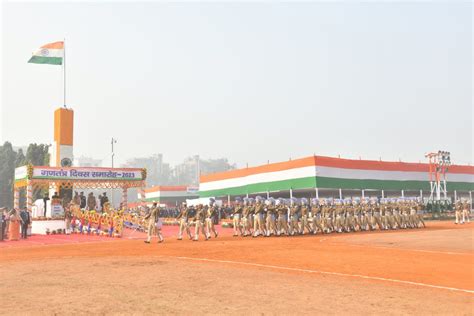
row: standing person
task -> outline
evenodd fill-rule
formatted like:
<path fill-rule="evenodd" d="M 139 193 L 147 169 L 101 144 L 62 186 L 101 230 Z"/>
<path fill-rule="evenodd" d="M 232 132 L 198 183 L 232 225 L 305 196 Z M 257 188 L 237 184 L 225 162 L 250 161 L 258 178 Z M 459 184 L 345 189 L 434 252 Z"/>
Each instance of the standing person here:
<path fill-rule="evenodd" d="M 100 198 L 100 206 L 103 211 L 104 209 L 104 205 L 109 202 L 109 200 L 106 194 L 106 192 L 103 192 L 103 194 Z"/>
<path fill-rule="evenodd" d="M 266 230 L 266 237 L 270 237 L 271 235 L 275 235 L 277 234 L 276 221 L 276 213 L 275 200 L 272 198 L 270 198 L 265 201 L 266 209 L 265 207 L 266 216 L 265 220 Z"/>
<path fill-rule="evenodd" d="M 0 208 L 0 241 L 3 241 L 4 239 L 5 224 L 6 222 L 4 214 L 4 209 L 2 208 Z"/>
<path fill-rule="evenodd" d="M 205 224 L 206 222 L 206 228 L 208 239 L 211 237 L 211 230 L 214 234 L 214 237 L 217 238 L 218 234 L 215 228 L 214 223 L 214 218 L 216 217 L 217 213 L 217 206 L 215 205 L 215 201 L 214 199 L 210 199 L 209 204 L 209 206 L 207 210 Z"/>
<path fill-rule="evenodd" d="M 177 219 L 179 222 L 179 229 L 178 240 L 182 240 L 182 237 L 185 229 L 187 233 L 190 240 L 192 237 L 190 230 L 188 221 L 189 217 L 189 210 L 185 202 L 183 202 L 182 207 L 179 214 L 178 213 Z"/>
<path fill-rule="evenodd" d="M 7 239 L 8 237 L 9 228 L 10 220 L 10 216 L 7 208 L 4 208 L 3 213 L 3 220 L 4 218 L 3 227 L 3 233 L 4 239 Z"/>
<path fill-rule="evenodd" d="M 153 235 L 153 234 L 156 230 L 156 224 L 158 220 L 159 216 L 159 211 L 157 206 L 157 202 L 153 202 L 152 208 L 151 209 L 147 215 L 145 216 L 145 220 L 148 220 L 148 225 L 147 240 L 144 242 L 149 244 Z"/>
<path fill-rule="evenodd" d="M 235 200 L 235 204 L 232 212 L 233 222 L 233 236 L 235 237 L 239 235 L 239 231 L 241 236 L 243 235 L 242 227 L 240 224 L 240 220 L 243 210 L 243 209 L 241 205 L 241 200 L 238 196 Z"/>
<path fill-rule="evenodd" d="M 10 218 L 9 231 L 9 240 L 12 241 L 18 241 L 20 238 L 20 219 L 18 213 L 16 209 L 11 210 L 9 220 Z"/>
<path fill-rule="evenodd" d="M 280 198 L 276 200 L 276 209 L 278 217 L 277 218 L 277 236 L 279 236 L 283 234 L 289 235 L 288 226 L 288 209 L 286 204 L 285 206 L 285 201 L 281 198 Z"/>
<path fill-rule="evenodd" d="M 313 234 L 316 234 L 318 230 L 322 233 L 324 233 L 324 230 L 322 224 L 321 208 L 319 204 L 319 199 L 313 198 L 312 200 L 311 198 L 311 203 L 312 223 L 312 230 Z"/>
<path fill-rule="evenodd" d="M 27 239 L 27 233 L 29 223 L 30 225 L 30 221 L 31 221 L 29 212 L 27 210 L 23 209 L 20 213 L 20 217 L 21 231 L 21 238 L 23 239 Z"/>
<path fill-rule="evenodd" d="M 295 198 L 291 198 L 290 201 L 290 227 L 289 232 L 292 236 L 296 234 L 299 234 L 299 226 L 298 222 L 300 210 L 300 208 L 298 204 L 298 200 Z"/>
<path fill-rule="evenodd" d="M 73 198 L 73 203 L 76 205 L 80 206 L 81 202 L 81 198 L 78 193 L 79 192 L 75 191 L 75 194 Z"/>
<path fill-rule="evenodd" d="M 85 208 L 87 204 L 86 201 L 86 197 L 84 196 L 84 192 L 80 192 L 80 208 L 83 209 Z"/>
<path fill-rule="evenodd" d="M 462 220 L 463 206 L 461 200 L 458 200 L 455 204 L 455 224 L 464 224 L 464 221 Z"/>
<path fill-rule="evenodd" d="M 301 217 L 300 234 L 304 235 L 305 233 L 305 228 L 309 234 L 313 232 L 311 227 L 309 223 L 309 216 L 310 208 L 308 204 L 308 200 L 306 198 L 302 198 L 301 201 Z"/>
<path fill-rule="evenodd" d="M 200 229 L 201 229 L 204 236 L 205 236 L 205 240 L 208 240 L 208 235 L 205 231 L 204 224 L 204 220 L 205 214 L 207 210 L 204 208 L 202 204 L 197 205 L 196 213 L 194 218 L 195 226 L 195 232 L 194 236 L 193 241 L 198 241 Z"/>
<path fill-rule="evenodd" d="M 462 204 L 463 204 L 463 222 L 470 222 L 470 208 L 471 204 L 469 200 L 464 200 Z M 423 224 L 424 226 L 424 221 Z"/>
<path fill-rule="evenodd" d="M 89 211 L 95 210 L 96 206 L 96 199 L 93 193 L 94 192 L 90 192 L 87 199 L 87 207 Z"/>
<path fill-rule="evenodd" d="M 71 225 L 72 215 L 71 206 L 73 205 L 72 201 L 71 203 L 69 203 L 68 207 L 66 207 L 64 216 L 65 216 L 66 234 L 67 235 L 69 235 L 71 231 Z"/>
<path fill-rule="evenodd" d="M 257 237 L 260 235 L 264 236 L 265 234 L 265 226 L 264 228 L 263 218 L 264 206 L 262 202 L 263 199 L 259 196 L 257 196 L 255 200 L 256 201 L 254 211 L 254 232 L 253 237 Z"/>
<path fill-rule="evenodd" d="M 242 217 L 241 221 L 242 225 L 242 235 L 243 237 L 247 237 L 250 233 L 249 222 L 249 210 L 250 212 L 249 200 L 248 198 L 244 198 L 243 200 Z"/>
<path fill-rule="evenodd" d="M 42 216 L 46 217 L 47 209 L 47 201 L 50 200 L 48 193 L 45 193 L 43 197 L 44 207 L 44 215 Z"/>

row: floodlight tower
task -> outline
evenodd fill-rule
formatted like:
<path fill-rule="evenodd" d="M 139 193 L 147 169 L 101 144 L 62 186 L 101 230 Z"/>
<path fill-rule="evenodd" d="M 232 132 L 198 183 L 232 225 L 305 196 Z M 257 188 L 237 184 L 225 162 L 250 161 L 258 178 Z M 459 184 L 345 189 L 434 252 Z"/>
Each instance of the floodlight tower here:
<path fill-rule="evenodd" d="M 447 200 L 446 175 L 451 164 L 450 156 L 450 152 L 444 151 L 439 150 L 438 152 L 433 152 L 425 154 L 425 157 L 429 159 L 430 186 L 431 189 L 430 200 L 435 200 L 440 201 L 442 192 L 444 196 L 444 200 Z"/>

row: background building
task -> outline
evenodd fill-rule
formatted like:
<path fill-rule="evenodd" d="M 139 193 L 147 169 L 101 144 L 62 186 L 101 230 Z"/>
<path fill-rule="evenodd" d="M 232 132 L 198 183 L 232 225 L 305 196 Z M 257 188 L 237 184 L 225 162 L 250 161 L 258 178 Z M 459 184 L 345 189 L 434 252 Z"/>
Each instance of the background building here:
<path fill-rule="evenodd" d="M 145 190 L 145 199 L 148 204 L 154 202 L 156 202 L 160 204 L 164 204 L 169 207 L 175 207 L 186 201 L 186 199 L 193 199 L 198 197 L 197 188 L 192 186 L 156 186 Z"/>

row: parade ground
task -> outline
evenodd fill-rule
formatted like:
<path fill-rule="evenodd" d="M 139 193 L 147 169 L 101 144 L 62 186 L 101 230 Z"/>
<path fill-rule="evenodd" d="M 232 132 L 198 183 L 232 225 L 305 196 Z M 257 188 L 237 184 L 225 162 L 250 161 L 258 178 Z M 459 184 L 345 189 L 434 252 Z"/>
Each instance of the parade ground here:
<path fill-rule="evenodd" d="M 207 241 L 176 240 L 177 227 L 165 227 L 165 243 L 144 244 L 144 233 L 129 231 L 123 239 L 77 235 L 35 236 L 26 241 L 0 243 L 0 254 L 2 313 L 15 314 L 130 314 L 318 314 L 411 314 L 472 315 L 474 303 L 474 278 L 473 223 L 455 225 L 451 222 L 428 222 L 427 229 L 288 237 L 256 238 L 233 237 L 230 229 L 219 228 L 220 236 Z"/>

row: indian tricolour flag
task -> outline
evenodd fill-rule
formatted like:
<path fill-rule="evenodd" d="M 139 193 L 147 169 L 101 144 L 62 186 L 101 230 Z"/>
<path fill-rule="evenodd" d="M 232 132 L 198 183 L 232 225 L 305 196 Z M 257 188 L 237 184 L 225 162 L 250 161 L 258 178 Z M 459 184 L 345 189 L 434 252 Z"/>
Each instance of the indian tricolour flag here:
<path fill-rule="evenodd" d="M 51 43 L 41 46 L 40 48 L 33 52 L 33 55 L 27 63 L 47 64 L 58 65 L 63 65 L 64 49 L 64 41 L 59 41 L 57 42 Z"/>

